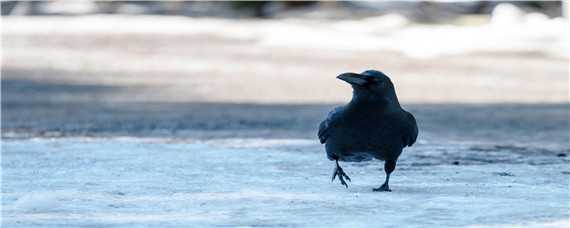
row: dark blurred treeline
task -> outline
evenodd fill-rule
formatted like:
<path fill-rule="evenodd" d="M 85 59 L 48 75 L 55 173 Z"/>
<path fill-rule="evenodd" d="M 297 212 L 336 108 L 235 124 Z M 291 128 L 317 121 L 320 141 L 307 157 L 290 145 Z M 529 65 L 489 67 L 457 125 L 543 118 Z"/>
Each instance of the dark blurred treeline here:
<path fill-rule="evenodd" d="M 305 7 L 317 5 L 318 1 L 285 1 L 281 2 L 261 1 L 214 1 L 210 2 L 204 1 L 84 1 L 80 3 L 92 8 L 86 13 L 110 14 L 130 13 L 149 14 L 179 15 L 196 16 L 238 16 L 267 17 L 271 16 L 271 10 L 287 10 L 291 8 Z M 59 12 L 51 10 L 46 10 L 47 6 L 51 4 L 57 4 L 59 1 L 9 1 L 1 0 L 2 15 L 9 15 L 13 14 L 15 9 L 22 8 L 18 14 L 25 15 L 40 15 L 85 13 L 85 11 L 75 12 L 67 10 L 63 10 Z"/>
<path fill-rule="evenodd" d="M 94 0 L 72 1 L 59 0 L 45 1 L 11 1 L 1 0 L 2 15 L 66 15 L 89 14 L 144 14 L 167 15 L 180 15 L 198 17 L 202 16 L 221 17 L 247 17 L 270 18 L 287 11 L 304 11 L 309 12 L 318 9 L 331 9 L 360 10 L 359 13 L 368 14 L 378 14 L 392 12 L 407 14 L 436 14 L 440 12 L 460 14 L 487 14 L 497 5 L 501 3 L 510 3 L 528 11 L 538 11 L 552 17 L 562 16 L 563 12 L 562 1 L 481 1 L 465 2 L 461 1 L 455 2 L 417 1 L 380 1 L 376 2 L 368 1 L 346 1 L 330 2 L 308 1 L 179 1 L 98 1 Z"/>

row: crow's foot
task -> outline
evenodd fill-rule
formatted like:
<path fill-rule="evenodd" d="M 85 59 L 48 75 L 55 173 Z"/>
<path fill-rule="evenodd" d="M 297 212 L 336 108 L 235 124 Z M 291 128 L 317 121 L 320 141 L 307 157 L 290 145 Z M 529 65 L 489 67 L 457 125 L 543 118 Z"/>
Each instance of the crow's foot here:
<path fill-rule="evenodd" d="M 388 184 L 384 183 L 386 184 L 384 184 L 378 188 L 374 188 L 373 191 L 387 192 L 391 192 L 392 191 L 389 187 Z"/>
<path fill-rule="evenodd" d="M 346 180 L 351 181 L 350 177 L 348 176 L 338 164 L 338 162 L 337 161 L 337 166 L 334 171 L 333 174 L 331 181 L 332 183 L 336 177 L 337 176 L 338 176 L 341 184 L 348 188 L 348 185 L 345 180 L 346 177 Z"/>

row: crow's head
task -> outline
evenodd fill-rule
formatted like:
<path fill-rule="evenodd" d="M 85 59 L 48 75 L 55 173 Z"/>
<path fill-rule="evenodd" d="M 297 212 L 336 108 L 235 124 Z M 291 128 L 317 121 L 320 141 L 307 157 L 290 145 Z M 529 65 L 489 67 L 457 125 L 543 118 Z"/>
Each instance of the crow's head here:
<path fill-rule="evenodd" d="M 359 74 L 357 73 L 346 73 L 340 74 L 337 78 L 342 80 L 352 85 L 354 92 L 355 98 L 361 99 L 372 100 L 376 100 L 397 99 L 395 93 L 394 86 L 389 77 L 383 73 L 379 71 L 375 70 L 367 70 Z"/>

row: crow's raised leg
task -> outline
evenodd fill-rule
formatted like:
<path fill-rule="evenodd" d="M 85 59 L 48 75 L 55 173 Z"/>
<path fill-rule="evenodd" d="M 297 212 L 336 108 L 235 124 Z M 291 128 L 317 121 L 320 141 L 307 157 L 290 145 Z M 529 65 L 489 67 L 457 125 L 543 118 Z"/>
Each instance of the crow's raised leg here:
<path fill-rule="evenodd" d="M 348 185 L 344 179 L 345 178 L 347 179 L 345 180 L 351 181 L 350 177 L 346 174 L 340 166 L 337 158 L 336 162 L 336 166 L 331 180 L 332 183 L 336 177 L 337 176 L 338 176 L 341 184 L 348 188 Z"/>
<path fill-rule="evenodd" d="M 384 168 L 384 169 L 386 173 L 386 178 L 384 183 L 378 188 L 374 188 L 373 191 L 386 191 L 391 192 L 391 190 L 389 187 L 389 181 L 390 175 L 394 170 L 396 166 L 396 161 L 394 160 L 387 160 L 389 161 L 385 161 Z"/>

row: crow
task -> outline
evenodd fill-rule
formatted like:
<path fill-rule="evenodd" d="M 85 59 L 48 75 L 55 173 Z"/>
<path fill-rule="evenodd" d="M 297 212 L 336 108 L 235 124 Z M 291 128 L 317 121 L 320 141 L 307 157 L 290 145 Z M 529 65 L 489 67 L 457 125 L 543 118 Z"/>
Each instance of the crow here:
<path fill-rule="evenodd" d="M 343 73 L 336 77 L 352 85 L 353 91 L 352 99 L 348 104 L 334 108 L 320 124 L 318 132 L 318 137 L 321 143 L 324 144 L 328 159 L 337 163 L 332 178 L 332 182 L 337 175 L 341 184 L 348 188 L 345 178 L 350 182 L 350 178 L 339 165 L 339 161 L 358 162 L 376 159 L 385 161 L 384 168 L 386 175 L 385 182 L 378 188 L 374 188 L 373 191 L 391 191 L 388 183 L 391 174 L 395 169 L 397 160 L 404 147 L 412 146 L 416 141 L 418 134 L 418 129 L 415 117 L 401 107 L 395 92 L 394 86 L 389 77 L 377 70 L 368 70 L 361 73 Z"/>

